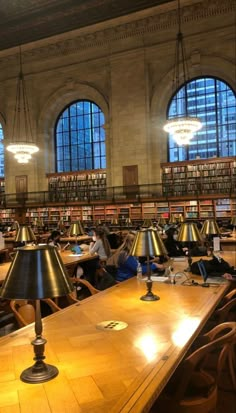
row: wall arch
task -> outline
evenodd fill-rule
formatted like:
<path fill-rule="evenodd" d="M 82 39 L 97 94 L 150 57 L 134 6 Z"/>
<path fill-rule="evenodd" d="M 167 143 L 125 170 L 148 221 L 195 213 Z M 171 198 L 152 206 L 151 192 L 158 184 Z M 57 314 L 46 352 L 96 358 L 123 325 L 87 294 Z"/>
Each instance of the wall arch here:
<path fill-rule="evenodd" d="M 94 86 L 84 83 L 78 83 L 73 81 L 68 83 L 49 96 L 42 109 L 39 116 L 37 128 L 39 141 L 39 144 L 44 153 L 45 171 L 50 172 L 55 172 L 54 139 L 54 129 L 59 113 L 72 102 L 79 100 L 90 100 L 95 102 L 100 107 L 104 114 L 106 126 L 109 124 L 109 107 L 107 98 Z"/>
<path fill-rule="evenodd" d="M 152 141 L 153 144 L 152 149 L 153 153 L 159 153 L 161 157 L 160 162 L 167 162 L 167 143 L 168 135 L 164 132 L 163 127 L 166 120 L 166 115 L 169 103 L 173 93 L 172 85 L 173 77 L 173 66 L 158 82 L 154 88 L 153 93 L 151 97 L 150 108 L 151 132 L 153 136 Z M 191 59 L 188 61 L 189 71 L 189 79 L 197 77 L 203 77 L 207 76 L 216 77 L 229 84 L 230 87 L 235 90 L 234 82 L 235 70 L 234 64 L 229 60 L 214 56 L 209 57 L 199 56 L 199 64 L 195 64 Z M 182 74 L 180 72 L 180 79 Z"/>

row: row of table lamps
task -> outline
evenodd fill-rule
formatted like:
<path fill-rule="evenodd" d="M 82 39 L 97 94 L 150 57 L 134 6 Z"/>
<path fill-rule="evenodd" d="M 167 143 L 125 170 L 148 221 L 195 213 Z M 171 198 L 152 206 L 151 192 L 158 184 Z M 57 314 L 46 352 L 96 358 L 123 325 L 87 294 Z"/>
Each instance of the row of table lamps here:
<path fill-rule="evenodd" d="M 31 227 L 24 225 L 19 225 L 16 231 L 15 243 L 16 242 L 36 242 L 36 237 Z M 68 232 L 69 236 L 74 237 L 75 237 L 75 241 L 77 241 L 77 237 L 83 235 L 85 233 L 82 225 L 80 221 L 71 224 Z"/>

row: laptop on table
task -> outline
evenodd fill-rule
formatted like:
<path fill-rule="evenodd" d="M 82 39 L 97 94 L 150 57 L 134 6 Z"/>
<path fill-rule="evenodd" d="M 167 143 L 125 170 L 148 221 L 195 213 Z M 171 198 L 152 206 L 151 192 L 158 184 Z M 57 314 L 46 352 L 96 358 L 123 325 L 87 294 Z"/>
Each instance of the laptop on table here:
<path fill-rule="evenodd" d="M 198 267 L 203 280 L 203 283 L 206 287 L 208 283 L 210 285 L 218 284 L 222 284 L 228 281 L 222 277 L 216 276 L 215 277 L 213 276 L 209 277 L 206 270 L 205 264 L 203 260 L 199 260 L 198 263 Z"/>

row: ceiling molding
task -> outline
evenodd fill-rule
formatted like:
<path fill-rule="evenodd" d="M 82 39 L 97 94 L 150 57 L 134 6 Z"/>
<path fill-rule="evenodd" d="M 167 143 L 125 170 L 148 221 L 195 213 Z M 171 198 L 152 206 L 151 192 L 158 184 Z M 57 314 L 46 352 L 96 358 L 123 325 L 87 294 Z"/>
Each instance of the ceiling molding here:
<path fill-rule="evenodd" d="M 115 25 L 98 30 L 94 31 L 91 25 L 91 32 L 86 34 L 79 34 L 72 32 L 65 33 L 63 39 L 58 40 L 54 37 L 47 39 L 47 44 L 41 46 L 40 41 L 27 45 L 26 49 L 22 48 L 23 63 L 39 60 L 71 55 L 75 53 L 80 53 L 88 50 L 92 48 L 109 48 L 114 43 L 135 37 L 142 37 L 145 35 L 161 32 L 165 30 L 168 30 L 177 25 L 177 19 L 176 10 L 169 10 L 165 12 L 158 13 L 158 8 L 155 15 L 151 15 L 144 18 L 140 18 L 134 21 Z M 187 5 L 182 8 L 182 20 L 184 24 L 193 22 L 197 22 L 203 19 L 207 19 L 233 12 L 236 8 L 235 0 L 204 0 L 196 3 Z M 2 55 L 0 51 L 0 64 L 9 63 L 13 64 L 14 61 L 18 61 L 18 49 L 15 48 Z"/>

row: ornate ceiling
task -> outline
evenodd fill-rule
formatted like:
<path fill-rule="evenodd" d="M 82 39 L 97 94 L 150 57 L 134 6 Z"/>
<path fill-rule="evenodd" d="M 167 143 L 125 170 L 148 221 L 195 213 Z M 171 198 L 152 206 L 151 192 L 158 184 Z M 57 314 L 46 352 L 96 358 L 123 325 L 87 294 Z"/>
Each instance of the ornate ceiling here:
<path fill-rule="evenodd" d="M 121 16 L 172 1 L 170 0 L 0 0 L 0 50 L 9 48 L 73 30 Z"/>

